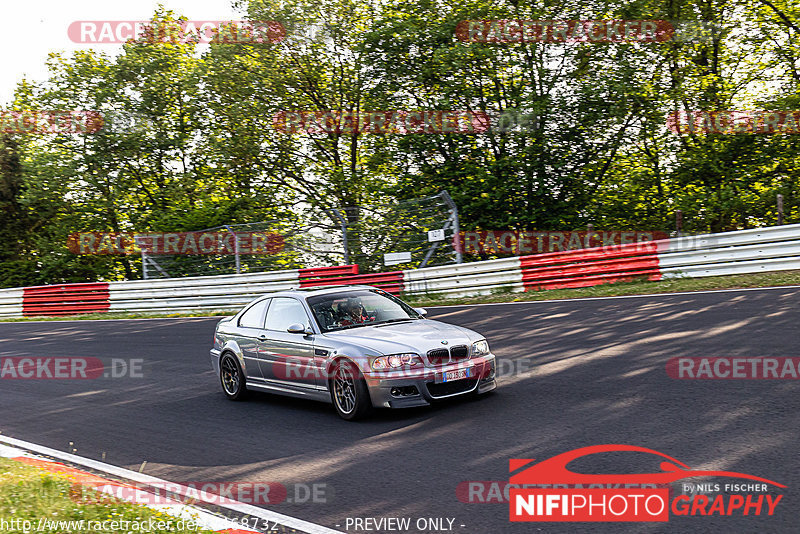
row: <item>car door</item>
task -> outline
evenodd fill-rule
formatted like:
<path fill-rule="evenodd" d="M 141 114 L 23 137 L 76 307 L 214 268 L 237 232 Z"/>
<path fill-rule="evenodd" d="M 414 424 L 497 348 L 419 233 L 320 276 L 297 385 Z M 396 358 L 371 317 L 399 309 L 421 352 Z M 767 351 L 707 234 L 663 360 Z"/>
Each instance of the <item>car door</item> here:
<path fill-rule="evenodd" d="M 304 388 L 315 388 L 317 384 L 316 369 L 314 365 L 314 335 L 287 332 L 288 326 L 298 323 L 310 328 L 310 319 L 301 300 L 289 297 L 277 297 L 272 299 L 266 315 L 265 328 L 266 339 L 260 342 L 259 351 L 261 372 L 265 379 L 281 383 L 285 385 Z"/>
<path fill-rule="evenodd" d="M 245 362 L 245 371 L 248 378 L 258 380 L 263 378 L 259 362 L 260 338 L 263 338 L 265 334 L 264 325 L 265 316 L 270 300 L 269 298 L 255 303 L 240 316 L 238 322 L 238 333 L 236 341 L 242 351 Z"/>

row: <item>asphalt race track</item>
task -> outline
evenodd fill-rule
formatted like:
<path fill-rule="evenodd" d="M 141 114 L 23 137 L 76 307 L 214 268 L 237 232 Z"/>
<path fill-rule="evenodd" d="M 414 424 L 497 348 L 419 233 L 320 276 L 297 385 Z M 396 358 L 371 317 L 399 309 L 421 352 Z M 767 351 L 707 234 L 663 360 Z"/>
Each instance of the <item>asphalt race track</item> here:
<path fill-rule="evenodd" d="M 665 373 L 666 360 L 675 356 L 800 357 L 800 288 L 613 299 L 434 308 L 429 317 L 484 332 L 505 373 L 495 394 L 482 399 L 399 412 L 381 411 L 364 422 L 350 423 L 340 420 L 329 405 L 256 393 L 245 403 L 228 402 L 210 369 L 208 352 L 216 319 L 201 318 L 107 321 L 0 323 L 1 356 L 89 356 L 103 358 L 142 359 L 141 377 L 98 378 L 93 380 L 0 380 L 0 430 L 5 435 L 66 451 L 72 442 L 79 455 L 138 470 L 145 460 L 144 472 L 174 481 L 280 482 L 290 490 L 324 483 L 326 502 L 282 503 L 271 506 L 273 510 L 344 531 L 347 517 L 455 518 L 455 534 L 554 532 L 657 532 L 794 533 L 800 530 L 798 432 L 800 428 L 800 383 L 796 380 L 674 380 Z M 720 469 L 757 475 L 787 485 L 774 516 L 671 517 L 669 523 L 509 523 L 507 503 L 460 503 L 455 490 L 464 481 L 507 481 L 509 458 L 545 459 L 576 448 L 609 443 L 640 445 L 663 452 L 697 469 Z M 650 472 L 659 466 L 648 456 L 629 461 L 613 455 L 602 464 L 583 466 L 601 472 Z"/>

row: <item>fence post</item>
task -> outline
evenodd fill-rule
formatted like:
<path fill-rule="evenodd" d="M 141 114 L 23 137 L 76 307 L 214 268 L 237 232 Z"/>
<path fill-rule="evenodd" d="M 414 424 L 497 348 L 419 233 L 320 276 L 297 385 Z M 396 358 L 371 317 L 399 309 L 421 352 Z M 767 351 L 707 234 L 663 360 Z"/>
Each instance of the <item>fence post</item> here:
<path fill-rule="evenodd" d="M 682 234 L 683 219 L 682 214 L 682 210 L 677 210 L 675 211 L 676 223 L 676 229 L 677 235 L 679 238 Z"/>
<path fill-rule="evenodd" d="M 140 251 L 141 252 L 142 270 L 143 280 L 148 280 L 147 261 L 146 255 L 143 248 L 141 248 Z"/>
<path fill-rule="evenodd" d="M 347 232 L 347 223 L 345 219 L 337 208 L 331 207 L 329 209 L 332 214 L 334 219 L 338 220 L 340 227 L 342 235 L 342 239 L 344 256 L 344 264 L 349 266 L 350 261 Z"/>
<path fill-rule="evenodd" d="M 234 243 L 235 262 L 236 272 L 237 274 L 241 274 L 241 270 L 239 250 L 239 245 L 238 238 L 237 234 L 233 231 L 229 225 L 224 225 L 224 229 L 225 228 L 232 234 Z"/>
<path fill-rule="evenodd" d="M 778 193 L 777 198 L 777 212 L 778 216 L 777 225 L 784 225 L 784 212 L 783 195 Z"/>
<path fill-rule="evenodd" d="M 462 263 L 463 257 L 462 257 L 460 233 L 458 210 L 455 203 L 446 190 L 442 190 L 439 195 L 447 205 L 451 213 L 453 221 L 453 230 L 456 244 L 455 249 L 456 263 L 458 264 Z"/>

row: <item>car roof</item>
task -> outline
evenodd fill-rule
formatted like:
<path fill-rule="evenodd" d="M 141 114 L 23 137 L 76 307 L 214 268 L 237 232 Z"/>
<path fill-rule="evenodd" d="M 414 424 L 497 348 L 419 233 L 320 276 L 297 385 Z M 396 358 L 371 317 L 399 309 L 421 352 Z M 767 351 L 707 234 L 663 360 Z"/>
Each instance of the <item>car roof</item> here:
<path fill-rule="evenodd" d="M 269 298 L 283 296 L 295 297 L 300 296 L 307 298 L 313 296 L 342 292 L 344 290 L 362 290 L 366 289 L 370 290 L 375 289 L 380 289 L 367 285 L 336 285 L 334 286 L 312 287 L 278 291 L 264 295 L 260 298 Z"/>

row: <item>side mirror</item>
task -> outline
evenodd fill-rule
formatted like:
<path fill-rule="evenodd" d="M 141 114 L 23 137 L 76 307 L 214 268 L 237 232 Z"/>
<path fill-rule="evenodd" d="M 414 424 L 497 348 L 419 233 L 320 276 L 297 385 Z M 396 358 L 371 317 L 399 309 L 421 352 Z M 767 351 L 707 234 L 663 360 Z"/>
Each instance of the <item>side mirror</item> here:
<path fill-rule="evenodd" d="M 303 325 L 299 323 L 294 323 L 287 328 L 287 332 L 294 334 L 309 334 L 314 333 L 310 329 Z"/>
<path fill-rule="evenodd" d="M 424 317 L 428 314 L 427 310 L 423 308 L 414 308 L 414 311 L 418 313 L 420 315 Z"/>

